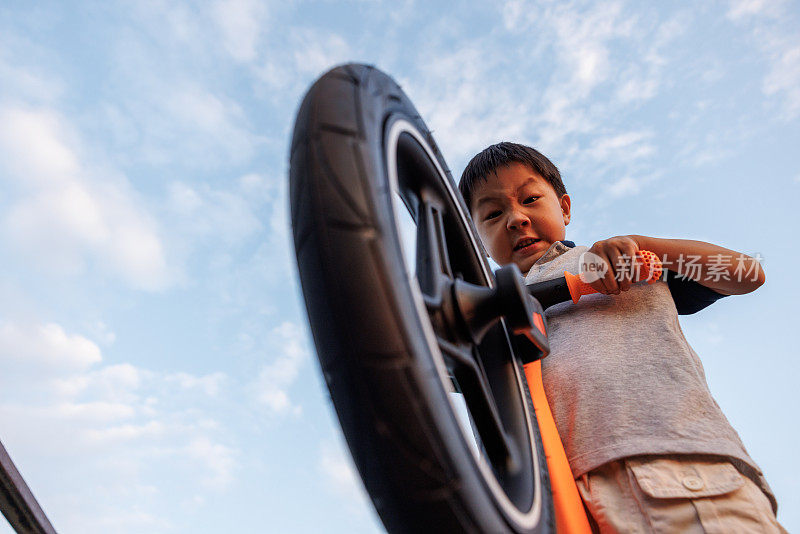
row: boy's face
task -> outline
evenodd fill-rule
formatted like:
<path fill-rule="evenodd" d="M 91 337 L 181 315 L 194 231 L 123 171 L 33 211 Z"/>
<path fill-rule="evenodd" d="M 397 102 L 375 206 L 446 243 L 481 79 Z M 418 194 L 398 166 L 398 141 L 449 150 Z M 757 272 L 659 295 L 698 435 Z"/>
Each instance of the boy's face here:
<path fill-rule="evenodd" d="M 515 263 L 523 273 L 527 273 L 531 267 L 555 241 L 563 240 L 567 234 L 565 228 L 570 219 L 570 198 L 566 194 L 559 198 L 551 185 L 540 175 L 524 164 L 514 162 L 507 166 L 501 166 L 476 188 L 470 209 L 480 237 L 490 256 L 500 265 Z"/>

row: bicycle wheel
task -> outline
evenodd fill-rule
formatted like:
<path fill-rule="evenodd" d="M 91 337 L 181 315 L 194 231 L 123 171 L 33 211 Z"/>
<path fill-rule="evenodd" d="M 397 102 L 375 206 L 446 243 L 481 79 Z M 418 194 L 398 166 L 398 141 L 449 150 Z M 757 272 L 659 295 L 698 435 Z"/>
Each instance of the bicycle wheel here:
<path fill-rule="evenodd" d="M 489 288 L 495 284 L 468 213 L 431 135 L 409 99 L 390 77 L 369 66 L 350 64 L 330 70 L 311 87 L 299 108 L 290 153 L 290 193 L 292 226 L 301 284 L 320 365 L 353 459 L 380 518 L 389 532 L 552 532 L 553 514 L 546 464 L 528 388 L 505 321 L 495 322 L 478 343 L 468 336 L 453 297 L 456 287 Z"/>

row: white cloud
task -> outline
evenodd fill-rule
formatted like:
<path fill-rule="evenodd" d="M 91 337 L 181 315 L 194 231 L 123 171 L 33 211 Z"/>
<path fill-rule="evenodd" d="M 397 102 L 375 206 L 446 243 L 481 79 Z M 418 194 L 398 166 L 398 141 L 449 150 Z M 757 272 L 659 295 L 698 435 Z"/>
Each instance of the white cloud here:
<path fill-rule="evenodd" d="M 617 91 L 617 96 L 621 102 L 626 103 L 631 102 L 648 100 L 654 97 L 658 88 L 658 82 L 654 79 L 644 79 L 636 77 L 631 77 L 622 83 Z"/>
<path fill-rule="evenodd" d="M 786 8 L 786 2 L 780 1 L 770 2 L 763 0 L 732 0 L 727 14 L 729 19 L 748 29 L 756 45 L 767 60 L 767 71 L 762 82 L 762 91 L 766 96 L 781 98 L 782 115 L 785 120 L 791 120 L 800 115 L 800 35 L 796 30 L 798 19 L 795 12 Z"/>
<path fill-rule="evenodd" d="M 219 26 L 222 34 L 224 47 L 235 60 L 242 62 L 249 62 L 254 60 L 257 56 L 261 33 L 265 27 L 267 15 L 267 9 L 265 4 L 257 0 L 219 0 L 212 5 L 212 16 Z"/>
<path fill-rule="evenodd" d="M 53 378 L 50 382 L 50 393 L 60 399 L 75 399 L 79 397 L 103 399 L 107 401 L 132 404 L 139 401 L 138 389 L 144 380 L 152 380 L 153 374 L 127 363 L 109 365 L 83 373 L 63 374 Z"/>
<path fill-rule="evenodd" d="M 218 401 L 227 376 L 220 372 L 199 376 L 187 372 L 157 373 L 126 363 L 102 366 L 102 355 L 98 346 L 86 337 L 68 332 L 58 324 L 28 325 L 6 322 L 0 324 L 0 423 L 9 439 L 18 449 L 35 452 L 41 458 L 57 458 L 72 465 L 79 465 L 96 480 L 112 481 L 117 477 L 126 477 L 131 485 L 148 484 L 144 466 L 158 465 L 167 470 L 172 462 L 180 462 L 186 466 L 184 477 L 208 488 L 221 489 L 231 483 L 239 452 L 225 444 L 216 436 L 225 431 L 203 406 L 202 397 L 185 395 L 187 391 L 195 392 L 211 402 Z"/>
<path fill-rule="evenodd" d="M 270 182 L 262 175 L 255 173 L 250 173 L 240 177 L 238 182 L 241 189 L 248 194 L 264 194 L 269 192 L 270 188 Z"/>
<path fill-rule="evenodd" d="M 504 5 L 504 18 L 507 29 L 522 33 L 535 29 L 535 39 L 549 39 L 557 55 L 556 76 L 563 76 L 564 88 L 569 90 L 569 94 L 583 96 L 610 77 L 616 69 L 612 61 L 610 47 L 613 41 L 636 37 L 637 17 L 626 10 L 622 2 L 612 1 L 592 4 L 590 9 L 582 9 L 573 2 L 543 5 L 517 0 L 511 0 Z"/>
<path fill-rule="evenodd" d="M 95 502 L 95 508 L 88 514 L 79 509 L 67 509 L 59 518 L 58 527 L 65 532 L 95 532 L 99 533 L 112 532 L 167 532 L 176 530 L 176 526 L 173 521 L 142 510 L 124 499 L 120 499 L 125 505 L 109 505 L 99 506 Z"/>
<path fill-rule="evenodd" d="M 169 197 L 171 205 L 176 213 L 183 215 L 191 214 L 202 208 L 204 201 L 200 196 L 197 191 L 187 184 L 177 182 L 169 185 Z"/>
<path fill-rule="evenodd" d="M 655 148 L 646 141 L 652 137 L 652 133 L 644 131 L 632 131 L 615 135 L 598 137 L 588 150 L 588 154 L 598 160 L 606 160 L 611 158 L 617 161 L 635 160 L 653 154 Z"/>
<path fill-rule="evenodd" d="M 51 102 L 59 98 L 64 92 L 65 88 L 63 83 L 51 75 L 45 68 L 33 68 L 23 63 L 22 58 L 33 57 L 46 57 L 50 54 L 46 46 L 37 39 L 34 41 L 4 29 L 0 37 L 0 79 L 4 81 L 0 89 L 0 96 L 6 99 L 28 99 Z"/>
<path fill-rule="evenodd" d="M 308 352 L 302 343 L 305 338 L 304 332 L 297 324 L 285 322 L 272 330 L 270 344 L 278 355 L 267 364 L 262 367 L 258 377 L 251 386 L 256 400 L 267 408 L 274 414 L 288 414 L 299 415 L 302 410 L 301 406 L 292 402 L 288 391 L 298 376 L 301 367 L 308 359 Z"/>
<path fill-rule="evenodd" d="M 94 338 L 99 340 L 101 344 L 108 345 L 112 345 L 116 339 L 116 334 L 102 321 L 95 321 L 87 326 L 90 332 Z"/>
<path fill-rule="evenodd" d="M 86 374 L 72 377 L 73 381 L 77 382 L 78 387 L 73 388 L 75 392 L 89 398 L 99 398 L 128 403 L 138 403 L 139 399 L 138 391 L 144 382 L 155 379 L 153 374 L 128 363 L 122 363 L 103 367 Z"/>
<path fill-rule="evenodd" d="M 253 68 L 253 74 L 263 87 L 263 96 L 282 105 L 286 105 L 285 97 L 298 98 L 315 78 L 336 65 L 354 60 L 354 50 L 345 38 L 333 31 L 298 27 L 293 29 L 288 38 L 288 44 L 283 42 L 273 44 L 274 49 L 286 47 L 289 51 L 285 54 L 266 54 Z M 291 106 L 295 106 L 297 102 L 291 101 Z"/>
<path fill-rule="evenodd" d="M 151 3 L 144 7 L 136 6 L 145 23 L 132 32 L 123 32 L 114 40 L 109 57 L 115 67 L 109 74 L 107 82 L 118 89 L 113 95 L 105 94 L 98 107 L 102 112 L 95 117 L 96 127 L 107 134 L 110 150 L 118 158 L 151 165 L 161 169 L 169 165 L 191 170 L 195 173 L 247 162 L 265 141 L 253 132 L 252 115 L 244 112 L 240 99 L 230 97 L 236 88 L 229 83 L 235 71 L 216 23 L 194 7 L 182 7 L 176 23 L 188 37 L 174 31 L 166 15 L 162 15 Z M 242 45 L 237 45 L 236 54 L 248 56 Z M 166 12 L 172 12 L 171 6 L 164 8 Z"/>
<path fill-rule="evenodd" d="M 687 162 L 691 165 L 698 167 L 717 163 L 731 156 L 733 152 L 731 148 L 735 143 L 740 141 L 732 136 L 731 132 L 722 132 L 713 130 L 702 136 L 689 137 L 685 140 L 684 145 L 680 150 L 678 154 L 678 160 Z"/>
<path fill-rule="evenodd" d="M 797 117 L 800 112 L 800 38 L 793 42 L 775 43 L 772 47 L 771 58 L 772 64 L 769 72 L 764 79 L 762 87 L 765 94 L 769 96 L 780 95 L 784 98 L 786 114 L 790 117 Z"/>
<path fill-rule="evenodd" d="M 167 73 L 166 78 L 158 78 L 154 73 L 144 74 L 137 72 L 125 72 L 126 76 L 137 76 L 135 84 L 138 90 L 123 93 L 116 102 L 105 107 L 115 138 L 134 144 L 134 148 L 120 144 L 119 149 L 124 149 L 125 158 L 132 153 L 146 162 L 160 167 L 172 164 L 195 169 L 217 168 L 232 163 L 243 163 L 251 157 L 262 140 L 252 133 L 250 121 L 240 104 L 219 91 L 206 86 L 204 82 L 179 71 Z M 152 64 L 153 58 L 149 57 L 140 68 L 157 70 Z"/>
<path fill-rule="evenodd" d="M 263 175 L 247 174 L 223 187 L 212 187 L 208 185 L 173 182 L 167 186 L 167 198 L 161 216 L 171 221 L 165 240 L 176 263 L 185 266 L 185 281 L 191 285 L 202 283 L 210 290 L 217 293 L 220 306 L 212 312 L 212 318 L 234 312 L 252 304 L 253 292 L 263 288 L 265 280 L 278 283 L 276 270 L 286 262 L 283 257 L 288 251 L 288 239 L 281 240 L 287 233 L 288 222 L 283 223 L 284 228 L 273 228 L 272 217 L 274 206 L 285 200 L 276 190 L 278 180 L 267 180 Z M 253 258 L 250 264 L 242 260 L 242 254 Z M 269 299 L 264 298 L 262 306 L 270 306 Z M 285 272 L 279 273 L 285 280 Z"/>
<path fill-rule="evenodd" d="M 65 403 L 53 406 L 54 416 L 58 418 L 73 420 L 79 419 L 94 423 L 101 423 L 129 418 L 135 415 L 135 410 L 132 406 L 121 403 L 99 402 L 86 402 L 84 403 Z"/>
<path fill-rule="evenodd" d="M 198 462 L 206 468 L 206 473 L 203 478 L 202 483 L 206 486 L 217 490 L 224 489 L 233 481 L 233 474 L 237 467 L 236 454 L 235 450 L 219 443 L 215 443 L 204 437 L 193 440 L 184 450 L 188 456 Z"/>
<path fill-rule="evenodd" d="M 139 29 L 149 34 L 148 36 L 159 41 L 159 45 L 164 45 L 168 42 L 179 43 L 185 46 L 195 43 L 199 43 L 204 34 L 205 29 L 202 24 L 202 20 L 194 3 L 180 0 L 149 0 L 145 2 L 138 2 L 129 6 L 131 15 L 138 15 L 141 19 Z"/>
<path fill-rule="evenodd" d="M 335 444 L 329 441 L 323 442 L 320 447 L 319 462 L 319 468 L 330 488 L 339 495 L 354 504 L 361 504 L 366 500 L 367 496 L 360 478 L 349 453 L 346 448 L 342 439 Z"/>
<path fill-rule="evenodd" d="M 519 104 L 513 120 L 526 123 L 522 139 L 553 155 L 560 154 L 564 162 L 581 155 L 584 137 L 599 137 L 610 121 L 617 122 L 628 113 L 632 107 L 657 97 L 668 63 L 666 54 L 675 39 L 685 31 L 688 14 L 678 13 L 662 22 L 657 22 L 648 8 L 633 10 L 623 2 L 610 1 L 586 5 L 578 2 L 538 3 L 521 0 L 512 0 L 505 3 L 503 12 L 506 29 L 514 33 L 519 50 L 525 50 L 506 71 L 519 73 L 507 82 L 508 86 L 524 85 L 528 92 L 511 97 Z M 487 51 L 485 62 L 508 53 Z M 496 78 L 492 72 L 484 80 Z"/>
<path fill-rule="evenodd" d="M 620 179 L 611 185 L 608 192 L 614 197 L 618 197 L 632 195 L 638 193 L 640 189 L 640 183 L 629 175 Z"/>
<path fill-rule="evenodd" d="M 321 35 L 315 30 L 308 29 L 296 32 L 294 52 L 293 54 L 296 68 L 303 72 L 314 74 L 320 74 L 334 65 L 348 60 L 350 55 L 350 48 L 345 39 L 336 33 L 330 32 Z"/>
<path fill-rule="evenodd" d="M 527 4 L 525 0 L 508 0 L 502 4 L 501 11 L 505 28 L 512 31 L 521 31 L 527 21 L 526 20 L 525 14 L 528 8 Z"/>
<path fill-rule="evenodd" d="M 202 376 L 197 376 L 187 373 L 182 372 L 166 376 L 166 381 L 176 383 L 181 388 L 185 390 L 197 390 L 210 397 L 214 397 L 218 396 L 223 385 L 228 377 L 223 373 L 218 372 Z"/>
<path fill-rule="evenodd" d="M 228 149 L 233 156 L 239 151 L 246 151 L 252 148 L 250 134 L 243 130 L 239 125 L 247 122 L 245 115 L 239 104 L 234 101 L 215 94 L 200 86 L 192 84 L 187 85 L 172 92 L 165 92 L 167 96 L 162 109 L 168 116 L 187 128 L 193 130 L 197 136 L 209 143 L 219 143 Z"/>
<path fill-rule="evenodd" d="M 14 362 L 13 365 L 23 367 L 38 373 L 55 374 L 67 371 L 81 371 L 102 360 L 101 351 L 97 345 L 83 336 L 67 334 L 61 326 L 56 324 L 36 325 L 22 325 L 6 322 L 0 324 L 0 362 Z"/>
<path fill-rule="evenodd" d="M 581 16 L 577 16 L 572 10 L 557 11 L 551 19 L 558 38 L 557 45 L 561 59 L 566 61 L 567 70 L 573 73 L 571 83 L 577 85 L 584 94 L 608 78 L 612 72 L 609 57 L 609 40 L 630 36 L 636 22 L 634 17 L 623 17 L 623 5 L 617 2 L 603 4 Z"/>
<path fill-rule="evenodd" d="M 756 15 L 769 14 L 775 14 L 777 9 L 784 3 L 782 0 L 731 0 L 729 3 L 729 9 L 726 15 L 733 20 L 738 20 Z"/>
<path fill-rule="evenodd" d="M 92 428 L 87 429 L 85 435 L 86 441 L 97 447 L 105 448 L 106 449 L 111 446 L 116 446 L 145 438 L 162 437 L 166 432 L 164 424 L 158 421 L 149 421 L 143 424 L 125 424 Z"/>
<path fill-rule="evenodd" d="M 113 171 L 82 161 L 78 136 L 61 115 L 49 108 L 34 109 L 21 106 L 6 106 L 0 109 L 0 153 L 3 157 L 0 166 L 12 191 L 11 205 L 2 220 L 2 229 L 13 246 L 31 259 L 31 263 L 43 270 L 57 273 L 82 274 L 87 268 L 87 262 L 107 270 L 138 288 L 152 290 L 163 288 L 169 281 L 167 262 L 156 225 L 124 177 Z"/>
<path fill-rule="evenodd" d="M 6 106 L 0 109 L 0 144 L 5 154 L 4 165 L 13 176 L 25 178 L 25 182 L 19 185 L 26 187 L 57 185 L 67 176 L 75 176 L 81 171 L 77 155 L 68 145 L 74 142 L 74 134 L 66 130 L 64 123 L 58 114 L 46 108 L 37 110 Z"/>
<path fill-rule="evenodd" d="M 168 188 L 168 207 L 173 226 L 173 231 L 178 234 L 172 237 L 182 242 L 172 246 L 180 246 L 194 240 L 193 246 L 199 246 L 201 241 L 206 246 L 215 241 L 228 245 L 235 245 L 263 229 L 256 212 L 261 206 L 258 198 L 251 196 L 247 190 L 239 190 L 235 187 L 228 189 L 215 189 L 205 185 L 194 186 L 181 182 L 172 182 Z"/>
<path fill-rule="evenodd" d="M 487 145 L 498 140 L 518 140 L 523 134 L 527 122 L 519 118 L 529 116 L 529 102 L 521 101 L 506 84 L 507 79 L 497 76 L 498 58 L 486 42 L 478 41 L 464 47 L 425 53 L 419 72 L 414 81 L 400 80 L 435 136 L 437 142 L 445 155 L 456 153 L 473 154 Z"/>

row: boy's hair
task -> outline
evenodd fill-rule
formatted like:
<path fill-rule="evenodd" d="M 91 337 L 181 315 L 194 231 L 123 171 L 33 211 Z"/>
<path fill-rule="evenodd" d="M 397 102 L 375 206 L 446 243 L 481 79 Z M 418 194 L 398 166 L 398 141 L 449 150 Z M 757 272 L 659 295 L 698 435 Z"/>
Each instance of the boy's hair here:
<path fill-rule="evenodd" d="M 467 209 L 471 211 L 471 204 L 475 190 L 480 183 L 484 181 L 501 166 L 506 166 L 513 162 L 517 162 L 526 165 L 543 177 L 553 188 L 559 198 L 567 192 L 557 168 L 548 158 L 533 148 L 525 145 L 509 142 L 502 142 L 490 146 L 474 156 L 467 165 L 462 174 L 458 187 L 467 205 Z"/>

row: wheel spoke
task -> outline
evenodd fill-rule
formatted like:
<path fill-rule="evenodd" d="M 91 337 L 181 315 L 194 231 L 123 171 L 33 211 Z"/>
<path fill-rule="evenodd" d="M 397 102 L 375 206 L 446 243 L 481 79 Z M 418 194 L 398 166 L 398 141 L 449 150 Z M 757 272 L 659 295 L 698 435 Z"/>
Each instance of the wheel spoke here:
<path fill-rule="evenodd" d="M 450 370 L 455 377 L 487 454 L 494 465 L 504 467 L 507 472 L 514 472 L 518 467 L 514 446 L 504 429 L 494 397 L 491 392 L 485 373 L 469 348 L 457 345 L 437 336 L 438 344 L 442 352 L 452 363 Z"/>
<path fill-rule="evenodd" d="M 420 203 L 417 224 L 417 233 L 416 270 L 420 288 L 424 294 L 438 301 L 441 297 L 445 280 L 452 280 L 453 276 L 448 253 L 441 207 L 434 200 L 427 198 L 423 193 Z"/>

